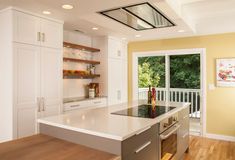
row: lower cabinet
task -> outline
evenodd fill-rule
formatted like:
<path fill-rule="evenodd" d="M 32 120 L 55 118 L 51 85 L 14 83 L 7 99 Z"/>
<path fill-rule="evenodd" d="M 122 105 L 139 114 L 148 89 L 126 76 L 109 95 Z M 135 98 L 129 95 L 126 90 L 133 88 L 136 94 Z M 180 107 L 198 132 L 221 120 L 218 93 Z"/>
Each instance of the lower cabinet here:
<path fill-rule="evenodd" d="M 62 54 L 61 50 L 47 48 L 43 48 L 31 45 L 26 44 L 14 43 L 14 96 L 14 138 L 20 138 L 32 135 L 37 133 L 37 118 L 44 117 L 59 114 L 62 102 L 61 97 L 62 68 Z"/>
<path fill-rule="evenodd" d="M 153 125 L 152 127 L 148 129 L 144 129 L 141 133 L 141 130 L 140 133 L 133 136 L 129 138 L 122 142 L 122 160 L 156 160 L 158 159 L 157 140 L 157 125 Z"/>
<path fill-rule="evenodd" d="M 183 158 L 184 153 L 188 150 L 189 146 L 189 107 L 186 108 L 179 112 L 179 122 L 181 126 L 180 127 L 178 133 L 178 149 L 177 156 L 179 160 Z"/>

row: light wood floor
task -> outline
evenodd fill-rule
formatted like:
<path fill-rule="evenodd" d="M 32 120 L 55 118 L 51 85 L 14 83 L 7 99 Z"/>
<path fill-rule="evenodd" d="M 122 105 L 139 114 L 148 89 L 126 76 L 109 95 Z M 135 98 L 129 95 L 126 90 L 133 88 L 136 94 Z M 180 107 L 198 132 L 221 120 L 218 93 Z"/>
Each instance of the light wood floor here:
<path fill-rule="evenodd" d="M 185 156 L 184 160 L 235 160 L 235 142 L 231 142 L 225 141 L 216 140 L 205 138 L 193 136 L 191 136 L 190 139 L 190 144 L 189 151 Z"/>

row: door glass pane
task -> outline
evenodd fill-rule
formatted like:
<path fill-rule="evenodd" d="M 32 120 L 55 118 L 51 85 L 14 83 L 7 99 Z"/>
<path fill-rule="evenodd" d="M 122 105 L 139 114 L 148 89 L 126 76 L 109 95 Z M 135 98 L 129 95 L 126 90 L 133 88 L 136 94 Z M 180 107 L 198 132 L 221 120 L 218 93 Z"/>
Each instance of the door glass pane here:
<path fill-rule="evenodd" d="M 165 96 L 165 56 L 152 56 L 150 57 L 139 57 L 138 60 L 138 81 L 139 95 L 139 99 L 147 99 L 147 93 L 149 85 L 157 88 L 157 99 L 160 100 L 164 100 Z"/>

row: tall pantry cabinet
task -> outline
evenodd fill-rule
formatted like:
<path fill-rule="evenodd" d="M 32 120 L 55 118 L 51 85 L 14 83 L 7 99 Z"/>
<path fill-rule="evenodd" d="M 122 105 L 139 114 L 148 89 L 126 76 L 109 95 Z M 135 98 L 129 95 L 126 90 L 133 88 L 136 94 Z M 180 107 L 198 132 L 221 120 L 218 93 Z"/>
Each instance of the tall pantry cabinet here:
<path fill-rule="evenodd" d="M 101 95 L 103 95 L 107 96 L 108 101 L 108 105 L 113 105 L 127 102 L 127 48 L 127 42 L 123 41 L 120 39 L 116 37 L 96 37 L 94 38 L 93 39 L 93 46 L 101 49 L 101 54 L 95 56 L 97 57 L 94 57 L 102 63 L 98 67 L 97 65 L 96 71 L 101 74 L 100 78 L 96 80 L 100 85 L 101 91 Z"/>
<path fill-rule="evenodd" d="M 0 30 L 1 35 L 0 40 L 1 47 L 3 51 L 0 56 L 1 61 L 0 75 L 2 80 L 0 80 L 0 88 L 2 88 L 0 92 L 0 117 L 2 117 L 0 124 L 0 130 L 4 132 L 0 137 L 0 141 L 4 141 L 27 136 L 35 134 L 37 131 L 37 118 L 59 114 L 62 103 L 62 68 L 63 36 L 63 23 L 59 21 L 47 19 L 36 15 L 13 8 L 9 8 L 0 12 L 0 19 L 1 23 Z"/>

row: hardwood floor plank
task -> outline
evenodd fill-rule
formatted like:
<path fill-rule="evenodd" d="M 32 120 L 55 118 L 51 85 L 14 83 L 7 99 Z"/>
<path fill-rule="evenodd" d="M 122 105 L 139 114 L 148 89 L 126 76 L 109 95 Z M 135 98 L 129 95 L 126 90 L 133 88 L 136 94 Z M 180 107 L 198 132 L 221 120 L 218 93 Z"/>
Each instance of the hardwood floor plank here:
<path fill-rule="evenodd" d="M 190 141 L 189 152 L 185 154 L 184 160 L 235 160 L 235 142 L 224 141 L 211 139 L 200 137 L 194 136 L 190 136 Z"/>

